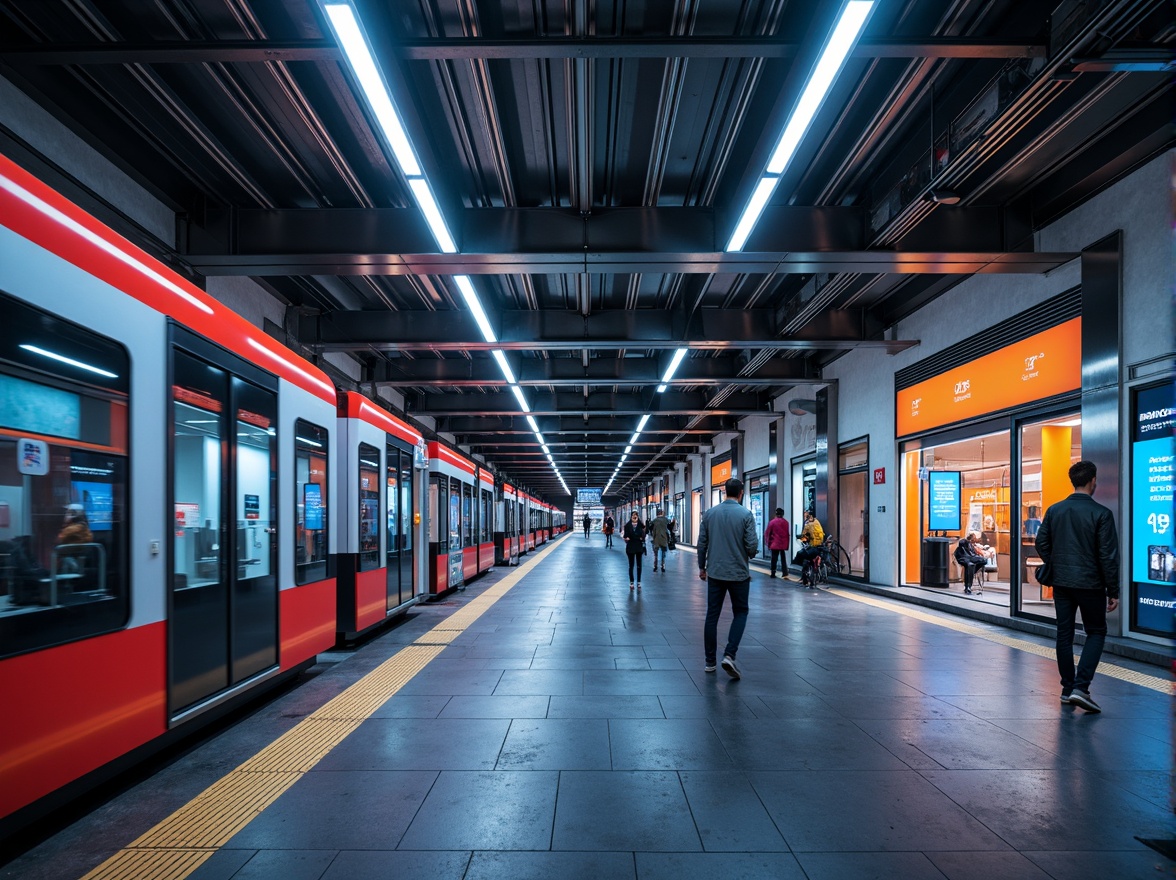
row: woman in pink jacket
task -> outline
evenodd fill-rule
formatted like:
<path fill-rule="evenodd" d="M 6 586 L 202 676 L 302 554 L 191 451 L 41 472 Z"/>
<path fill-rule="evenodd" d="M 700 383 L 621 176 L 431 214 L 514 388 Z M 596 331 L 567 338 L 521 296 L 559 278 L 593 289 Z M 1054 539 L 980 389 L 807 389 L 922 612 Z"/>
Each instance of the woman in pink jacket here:
<path fill-rule="evenodd" d="M 787 565 L 787 555 L 790 545 L 789 523 L 784 518 L 784 509 L 778 507 L 775 511 L 775 516 L 769 523 L 765 532 L 765 545 L 771 552 L 771 572 L 770 577 L 776 578 L 777 561 L 780 563 L 781 575 L 784 580 L 790 580 Z"/>

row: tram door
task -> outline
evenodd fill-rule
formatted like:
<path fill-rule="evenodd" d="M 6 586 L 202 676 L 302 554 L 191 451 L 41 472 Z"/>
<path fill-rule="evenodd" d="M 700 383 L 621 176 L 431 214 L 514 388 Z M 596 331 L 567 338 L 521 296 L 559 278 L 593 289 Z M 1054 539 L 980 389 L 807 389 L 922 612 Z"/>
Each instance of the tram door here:
<path fill-rule="evenodd" d="M 386 448 L 386 497 L 387 543 L 386 548 L 387 606 L 390 610 L 409 600 L 415 594 L 413 580 L 414 564 L 413 527 L 413 454 L 389 443 Z"/>
<path fill-rule="evenodd" d="M 278 604 L 276 574 L 276 379 L 194 336 L 183 341 L 194 353 L 174 349 L 171 442 L 173 526 L 171 541 L 172 572 L 169 597 L 170 705 L 173 712 L 190 707 L 278 663 Z"/>

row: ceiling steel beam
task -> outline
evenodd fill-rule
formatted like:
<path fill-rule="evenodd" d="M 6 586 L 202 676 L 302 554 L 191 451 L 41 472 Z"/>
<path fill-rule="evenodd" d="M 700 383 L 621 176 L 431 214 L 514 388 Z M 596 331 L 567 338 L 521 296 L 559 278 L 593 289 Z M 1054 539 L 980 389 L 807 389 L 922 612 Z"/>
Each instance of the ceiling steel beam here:
<path fill-rule="evenodd" d="M 1042 273 L 1072 259 L 1076 255 L 1016 251 L 1002 209 L 983 207 L 937 208 L 933 222 L 887 248 L 868 248 L 864 208 L 770 206 L 742 252 L 726 253 L 721 244 L 734 220 L 723 211 L 705 207 L 606 208 L 584 215 L 566 208 L 455 208 L 446 211 L 461 253 L 441 254 L 416 208 L 328 209 L 229 209 L 204 215 L 202 226 L 191 219 L 181 230 L 178 253 L 196 270 L 206 275 L 388 275 L 509 274 L 583 272 L 769 273 L 858 272 L 917 274 Z"/>
<path fill-rule="evenodd" d="M 621 37 L 510 39 L 457 38 L 402 41 L 395 46 L 395 53 L 401 61 L 422 61 L 518 59 L 731 58 L 794 58 L 802 44 L 777 38 L 685 37 L 661 38 Z M 332 40 L 273 41 L 269 40 L 181 41 L 85 43 L 32 46 L 0 45 L 0 62 L 16 65 L 188 64 L 217 63 L 260 63 L 278 61 L 340 61 L 343 55 Z M 1031 39 L 1020 40 L 937 37 L 923 38 L 863 38 L 852 51 L 855 57 L 928 58 L 1022 58 L 1045 57 L 1048 47 Z"/>
<path fill-rule="evenodd" d="M 801 331 L 781 338 L 775 310 L 703 308 L 690 315 L 656 309 L 599 311 L 587 316 L 571 311 L 510 310 L 487 313 L 498 340 L 492 344 L 483 340 L 469 312 L 398 311 L 343 311 L 299 317 L 299 342 L 318 351 L 464 351 L 485 350 L 676 349 L 684 346 L 695 349 L 770 349 L 808 351 L 835 349 L 879 348 L 893 354 L 917 345 L 918 341 L 877 338 L 882 330 L 860 309 L 825 311 Z"/>
<path fill-rule="evenodd" d="M 710 406 L 713 395 L 697 392 L 682 392 L 668 391 L 662 394 L 646 393 L 642 394 L 601 392 L 590 393 L 587 397 L 580 393 L 562 392 L 532 392 L 529 396 L 530 413 L 536 418 L 574 413 L 605 414 L 640 417 L 651 412 L 667 415 L 693 415 L 704 410 L 710 415 L 766 415 L 771 413 L 772 395 L 764 392 L 747 392 L 727 394 L 718 406 Z M 423 393 L 406 396 L 406 410 L 413 415 L 436 417 L 458 414 L 467 415 L 506 415 L 519 413 L 519 404 L 513 393 L 495 391 L 482 394 Z"/>
<path fill-rule="evenodd" d="M 512 370 L 521 386 L 552 386 L 557 387 L 649 385 L 660 383 L 669 358 L 593 356 L 586 368 L 579 357 L 521 358 L 510 357 Z M 441 387 L 445 388 L 505 386 L 508 382 L 489 358 L 397 359 L 381 360 L 366 369 L 361 381 L 387 387 Z M 774 387 L 791 382 L 810 381 L 819 378 L 809 361 L 801 358 L 772 358 L 747 377 L 740 374 L 748 362 L 744 357 L 723 355 L 716 357 L 686 358 L 671 381 L 670 386 L 707 386 L 733 384 Z"/>
<path fill-rule="evenodd" d="M 535 417 L 541 431 L 545 435 L 560 436 L 565 442 L 574 443 L 574 438 L 606 437 L 626 442 L 636 428 L 637 420 L 629 416 L 621 417 L 591 415 L 585 420 L 580 414 Z M 474 435 L 481 438 L 512 435 L 533 437 L 534 433 L 521 414 L 516 413 L 508 416 L 471 416 L 459 415 L 438 417 L 435 428 L 436 432 L 457 435 Z M 660 434 L 675 437 L 679 435 L 709 436 L 719 432 L 738 430 L 739 418 L 701 413 L 692 417 L 656 414 L 652 415 L 641 435 L 647 439 Z M 766 412 L 758 415 L 768 416 L 773 414 Z"/>

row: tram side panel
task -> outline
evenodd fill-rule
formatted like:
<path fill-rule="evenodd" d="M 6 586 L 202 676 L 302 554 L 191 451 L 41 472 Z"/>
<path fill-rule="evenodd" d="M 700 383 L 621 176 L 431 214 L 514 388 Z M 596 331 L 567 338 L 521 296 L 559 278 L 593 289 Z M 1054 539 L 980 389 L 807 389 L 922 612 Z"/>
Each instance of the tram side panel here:
<path fill-rule="evenodd" d="M 335 391 L 324 375 L 0 156 L 0 307 L 6 318 L 0 342 L 0 383 L 25 404 L 6 411 L 0 423 L 0 455 L 7 455 L 18 477 L 0 482 L 0 494 L 9 514 L 0 530 L 0 688 L 9 709 L 0 743 L 0 834 L 6 835 L 47 811 L 61 794 L 78 792 L 127 758 L 215 714 L 326 646 L 334 612 L 328 571 L 311 569 L 304 585 L 289 582 L 295 553 L 291 489 L 295 476 L 287 425 L 303 411 L 316 420 L 334 409 Z M 203 374 L 198 391 L 182 383 L 185 366 Z M 218 481 L 213 496 L 194 500 L 210 479 Z M 202 605 L 223 609 L 223 614 L 187 613 Z M 225 649 L 210 665 L 208 643 Z"/>
<path fill-rule="evenodd" d="M 489 570 L 495 565 L 494 514 L 494 486 L 492 473 L 480 468 L 478 474 L 478 488 L 477 523 L 476 527 L 478 531 L 477 570 L 479 574 Z"/>

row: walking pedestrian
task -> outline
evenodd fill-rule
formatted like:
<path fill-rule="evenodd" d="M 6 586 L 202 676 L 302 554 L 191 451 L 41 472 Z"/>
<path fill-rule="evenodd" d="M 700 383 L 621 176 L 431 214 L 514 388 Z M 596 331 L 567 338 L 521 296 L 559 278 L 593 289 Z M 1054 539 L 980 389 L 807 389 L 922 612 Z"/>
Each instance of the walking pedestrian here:
<path fill-rule="evenodd" d="M 1052 587 L 1057 624 L 1056 653 L 1062 688 L 1061 702 L 1078 706 L 1089 712 L 1099 713 L 1102 709 L 1091 696 L 1089 690 L 1104 646 L 1107 630 L 1106 615 L 1116 609 L 1119 603 L 1119 541 L 1112 510 L 1092 500 L 1097 484 L 1097 468 L 1093 462 L 1082 460 L 1070 467 L 1068 476 L 1075 492 L 1047 509 L 1035 539 L 1036 552 L 1043 562 L 1037 578 L 1041 583 Z M 1086 637 L 1077 670 L 1072 656 L 1076 614 L 1080 609 Z"/>
<path fill-rule="evenodd" d="M 670 541 L 670 521 L 665 517 L 663 509 L 657 508 L 656 516 L 649 526 L 649 530 L 653 547 L 653 571 L 657 572 L 659 568 L 659 558 L 661 571 L 665 573 L 665 560 Z"/>
<path fill-rule="evenodd" d="M 647 531 L 645 525 L 641 522 L 637 511 L 633 511 L 629 522 L 625 524 L 622 537 L 625 542 L 630 582 L 629 591 L 633 591 L 635 585 L 637 592 L 641 591 L 642 558 L 645 553 Z M 636 568 L 636 577 L 634 580 L 634 568 Z"/>
<path fill-rule="evenodd" d="M 769 523 L 765 532 L 765 543 L 771 554 L 770 577 L 775 579 L 778 562 L 780 566 L 782 579 L 790 580 L 788 572 L 787 552 L 790 548 L 789 522 L 784 518 L 784 508 L 776 507 L 774 517 Z"/>
<path fill-rule="evenodd" d="M 615 522 L 610 512 L 606 512 L 602 526 L 602 530 L 606 538 L 606 549 L 611 549 L 613 546 L 613 534 L 615 530 Z"/>
<path fill-rule="evenodd" d="M 700 523 L 697 548 L 700 579 L 708 583 L 707 610 L 704 626 L 705 672 L 710 673 L 716 670 L 717 638 L 717 623 L 722 610 L 724 596 L 730 594 L 733 617 L 722 661 L 723 668 L 732 679 L 739 679 L 741 674 L 736 664 L 736 655 L 747 622 L 750 579 L 749 560 L 755 556 L 760 548 L 754 514 L 740 504 L 744 489 L 742 481 L 732 477 L 725 485 L 726 501 L 706 511 Z"/>
<path fill-rule="evenodd" d="M 586 513 L 583 518 L 583 526 L 585 538 L 588 539 L 592 521 L 590 514 Z"/>

